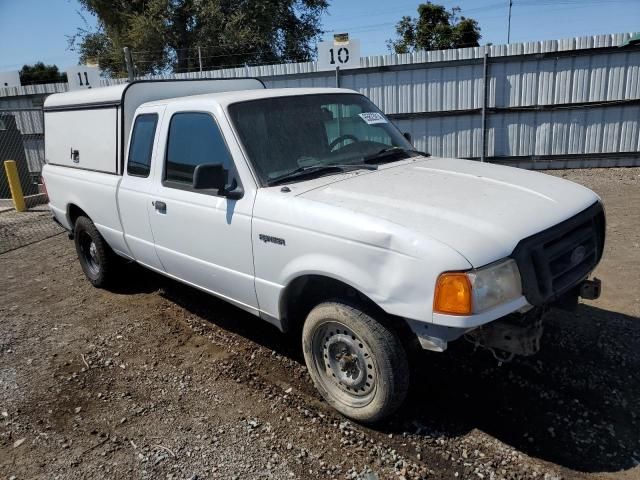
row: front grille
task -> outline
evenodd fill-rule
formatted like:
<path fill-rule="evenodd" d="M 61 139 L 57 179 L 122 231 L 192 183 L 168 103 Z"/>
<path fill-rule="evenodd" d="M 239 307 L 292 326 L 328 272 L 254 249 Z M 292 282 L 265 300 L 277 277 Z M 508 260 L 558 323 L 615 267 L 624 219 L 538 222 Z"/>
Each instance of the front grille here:
<path fill-rule="evenodd" d="M 602 256 L 605 234 L 605 220 L 602 204 L 598 202 L 575 216 L 559 224 L 519 242 L 512 255 L 518 265 L 521 274 L 524 294 L 530 304 L 538 306 L 552 302 L 576 286 L 595 268 Z"/>

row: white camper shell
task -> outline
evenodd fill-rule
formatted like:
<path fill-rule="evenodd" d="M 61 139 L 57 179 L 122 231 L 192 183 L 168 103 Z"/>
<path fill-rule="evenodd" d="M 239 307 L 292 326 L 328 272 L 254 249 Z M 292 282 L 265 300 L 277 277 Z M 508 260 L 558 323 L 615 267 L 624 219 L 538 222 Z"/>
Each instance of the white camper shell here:
<path fill-rule="evenodd" d="M 243 79 L 159 80 L 148 80 L 87 90 L 83 90 L 51 95 L 45 100 L 44 109 L 46 162 L 51 164 L 113 174 L 122 174 L 124 153 L 135 112 L 140 105 L 152 101 L 194 95 L 230 91 L 264 89 L 264 85 L 259 79 L 247 78 Z"/>

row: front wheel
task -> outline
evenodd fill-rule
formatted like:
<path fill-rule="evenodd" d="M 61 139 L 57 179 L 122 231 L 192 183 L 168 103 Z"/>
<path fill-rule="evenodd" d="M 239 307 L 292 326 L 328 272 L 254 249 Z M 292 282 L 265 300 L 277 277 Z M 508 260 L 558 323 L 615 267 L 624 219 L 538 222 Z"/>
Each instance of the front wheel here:
<path fill-rule="evenodd" d="M 326 401 L 344 415 L 355 420 L 368 423 L 378 422 L 395 411 L 405 399 L 409 384 L 409 367 L 406 353 L 397 334 L 359 308 L 340 302 L 327 302 L 316 306 L 307 317 L 303 330 L 303 350 L 306 363 L 314 384 Z"/>

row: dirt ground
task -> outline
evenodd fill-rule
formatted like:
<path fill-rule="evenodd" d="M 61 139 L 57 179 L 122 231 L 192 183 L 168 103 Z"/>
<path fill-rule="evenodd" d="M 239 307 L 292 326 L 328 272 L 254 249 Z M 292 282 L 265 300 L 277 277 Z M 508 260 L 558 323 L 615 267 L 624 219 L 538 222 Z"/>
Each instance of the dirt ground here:
<path fill-rule="evenodd" d="M 423 353 L 413 381 L 415 386 L 405 407 L 387 422 L 372 429 L 345 420 L 322 401 L 311 385 L 296 341 L 226 303 L 130 265 L 119 288 L 111 291 L 93 289 L 83 277 L 72 243 L 63 234 L 0 255 L 0 478 L 164 478 L 168 479 L 323 478 L 441 478 L 640 479 L 640 168 L 551 172 L 589 186 L 603 197 L 608 217 L 606 252 L 596 274 L 604 283 L 602 299 L 582 303 L 574 313 L 554 311 L 547 322 L 540 354 L 500 365 L 485 351 L 474 352 L 470 343 L 456 342 L 445 354 Z"/>

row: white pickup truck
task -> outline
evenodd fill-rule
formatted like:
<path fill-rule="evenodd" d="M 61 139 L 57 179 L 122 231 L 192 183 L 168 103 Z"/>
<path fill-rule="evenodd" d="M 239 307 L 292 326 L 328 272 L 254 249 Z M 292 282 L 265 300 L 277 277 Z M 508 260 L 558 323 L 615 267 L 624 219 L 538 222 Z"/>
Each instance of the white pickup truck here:
<path fill-rule="evenodd" d="M 403 402 L 409 385 L 408 357 L 414 347 L 444 352 L 449 342 L 464 336 L 500 356 L 537 352 L 547 306 L 573 304 L 578 297 L 597 298 L 601 284 L 588 278 L 603 254 L 605 223 L 603 207 L 597 195 L 580 185 L 539 173 L 473 161 L 431 157 L 414 149 L 409 141 L 370 100 L 356 92 L 343 89 L 265 89 L 259 80 L 148 81 L 49 96 L 45 103 L 46 163 L 43 173 L 54 219 L 71 233 L 85 276 L 98 288 L 117 281 L 119 256 L 222 298 L 300 338 L 309 373 L 322 396 L 344 415 L 363 422 L 378 422 Z"/>

